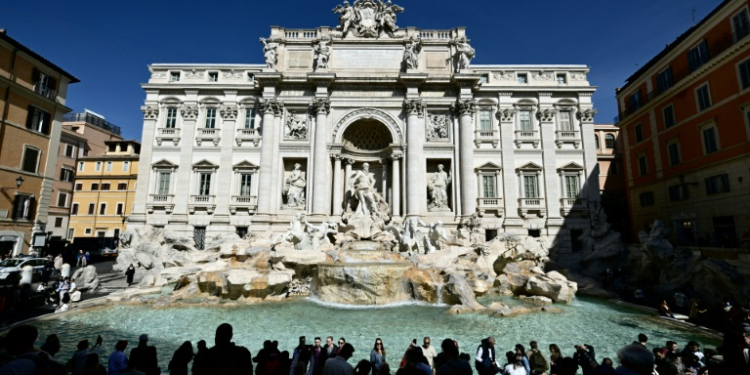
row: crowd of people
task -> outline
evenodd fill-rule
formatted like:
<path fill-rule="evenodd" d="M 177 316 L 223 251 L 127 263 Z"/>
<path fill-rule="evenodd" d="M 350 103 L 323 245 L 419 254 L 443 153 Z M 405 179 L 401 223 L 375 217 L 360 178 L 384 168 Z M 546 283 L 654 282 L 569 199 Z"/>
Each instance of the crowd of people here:
<path fill-rule="evenodd" d="M 311 346 L 303 335 L 292 352 L 281 351 L 276 341 L 265 341 L 254 358 L 248 349 L 233 342 L 233 327 L 225 322 L 216 329 L 213 346 L 209 348 L 205 340 L 197 341 L 197 351 L 188 340 L 173 353 L 166 370 L 173 375 L 330 375 L 472 375 L 475 369 L 478 375 L 597 375 L 677 375 L 738 374 L 750 374 L 750 325 L 742 326 L 741 333 L 725 335 L 724 345 L 716 350 L 702 350 L 697 342 L 691 340 L 682 349 L 675 341 L 667 341 L 664 346 L 651 347 L 645 334 L 640 334 L 635 342 L 621 348 L 617 353 L 617 362 L 610 358 L 598 360 L 594 347 L 589 344 L 574 345 L 572 356 L 565 356 L 559 345 L 551 344 L 547 355 L 535 341 L 530 341 L 528 351 L 521 343 L 503 354 L 496 346 L 493 336 L 483 339 L 474 353 L 473 367 L 470 354 L 460 352 L 458 342 L 448 338 L 441 341 L 439 353 L 428 337 L 424 337 L 420 346 L 415 338 L 403 352 L 386 349 L 382 339 L 376 338 L 368 357 L 353 365 L 348 362 L 356 349 L 342 337 L 335 341 L 333 337 L 315 337 Z M 101 335 L 92 346 L 87 339 L 80 342 L 70 358 L 59 358 L 61 344 L 57 334 L 49 335 L 38 350 L 35 346 L 39 333 L 33 325 L 17 325 L 0 339 L 0 375 L 160 375 L 162 371 L 159 365 L 157 347 L 149 345 L 148 334 L 141 335 L 136 345 L 128 352 L 129 343 L 125 340 L 116 341 L 112 353 L 106 354 Z"/>

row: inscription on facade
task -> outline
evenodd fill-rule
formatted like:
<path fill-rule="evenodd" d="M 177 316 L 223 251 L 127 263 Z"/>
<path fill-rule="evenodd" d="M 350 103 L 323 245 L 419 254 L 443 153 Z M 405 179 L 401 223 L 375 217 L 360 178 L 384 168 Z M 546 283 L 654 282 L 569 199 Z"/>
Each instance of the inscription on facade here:
<path fill-rule="evenodd" d="M 399 49 L 334 49 L 331 64 L 335 69 L 387 69 L 400 70 L 403 51 Z"/>
<path fill-rule="evenodd" d="M 311 68 L 312 64 L 312 54 L 308 51 L 290 51 L 289 54 L 289 61 L 288 59 L 289 68 Z"/>

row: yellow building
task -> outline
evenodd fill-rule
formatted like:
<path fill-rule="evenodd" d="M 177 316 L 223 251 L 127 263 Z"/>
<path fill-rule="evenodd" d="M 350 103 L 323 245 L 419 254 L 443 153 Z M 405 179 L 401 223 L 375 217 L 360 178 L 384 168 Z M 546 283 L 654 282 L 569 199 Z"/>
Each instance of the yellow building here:
<path fill-rule="evenodd" d="M 69 229 L 72 233 L 74 249 L 98 250 L 104 247 L 117 248 L 120 234 L 125 230 L 127 218 L 130 214 L 135 196 L 140 145 L 137 141 L 107 141 L 105 155 L 79 157 L 77 165 Z"/>

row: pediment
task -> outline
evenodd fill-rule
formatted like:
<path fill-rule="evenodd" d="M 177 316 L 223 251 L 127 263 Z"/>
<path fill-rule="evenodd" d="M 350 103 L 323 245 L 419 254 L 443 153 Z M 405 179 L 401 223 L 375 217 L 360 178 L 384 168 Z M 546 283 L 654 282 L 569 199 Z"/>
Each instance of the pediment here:
<path fill-rule="evenodd" d="M 191 166 L 195 169 L 217 169 L 219 166 L 205 159 L 202 160 L 195 163 Z"/>
<path fill-rule="evenodd" d="M 240 169 L 259 169 L 259 166 L 256 165 L 246 160 L 244 160 L 240 162 L 234 165 L 233 164 L 233 169 L 237 170 Z"/>
<path fill-rule="evenodd" d="M 152 164 L 152 168 L 162 168 L 175 169 L 179 166 L 165 159 L 162 159 Z"/>
<path fill-rule="evenodd" d="M 574 162 L 569 163 L 564 166 L 557 169 L 559 170 L 574 170 L 579 171 L 584 169 L 584 167 Z"/>
<path fill-rule="evenodd" d="M 533 162 L 530 162 L 516 169 L 521 170 L 533 170 L 538 171 L 543 169 L 541 166 Z"/>
<path fill-rule="evenodd" d="M 495 171 L 502 170 L 502 167 L 492 162 L 488 162 L 476 168 L 476 170 L 481 171 L 487 171 L 487 170 L 491 171 Z"/>

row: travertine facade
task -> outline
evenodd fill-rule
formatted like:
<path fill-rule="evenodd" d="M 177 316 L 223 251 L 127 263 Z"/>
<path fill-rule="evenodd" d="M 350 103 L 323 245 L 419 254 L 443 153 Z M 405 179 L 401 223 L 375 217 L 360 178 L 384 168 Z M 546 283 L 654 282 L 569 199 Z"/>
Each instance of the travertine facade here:
<path fill-rule="evenodd" d="M 141 160 L 135 206 L 129 225 L 149 224 L 196 237 L 198 245 L 206 235 L 263 230 L 283 231 L 296 213 L 307 212 L 311 220 L 338 219 L 355 209 L 354 177 L 367 162 L 377 192 L 384 199 L 394 220 L 414 215 L 455 227 L 461 217 L 480 212 L 485 228 L 499 232 L 556 234 L 588 226 L 588 205 L 599 203 L 598 179 L 591 174 L 597 164 L 591 96 L 594 91 L 587 80 L 588 67 L 581 65 L 470 65 L 475 53 L 462 28 L 443 30 L 398 29 L 394 15 L 403 9 L 368 0 L 356 3 L 362 16 L 349 20 L 347 7 L 335 8 L 342 14 L 340 27 L 303 30 L 274 27 L 261 45 L 266 65 L 153 64 L 150 81 L 143 85 L 146 92 Z"/>

